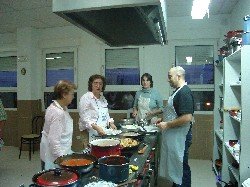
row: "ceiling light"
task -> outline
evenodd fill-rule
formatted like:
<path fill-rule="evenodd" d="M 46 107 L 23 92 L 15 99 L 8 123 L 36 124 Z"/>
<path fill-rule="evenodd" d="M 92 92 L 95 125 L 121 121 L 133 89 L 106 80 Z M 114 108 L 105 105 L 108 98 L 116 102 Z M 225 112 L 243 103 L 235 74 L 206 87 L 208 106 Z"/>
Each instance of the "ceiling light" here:
<path fill-rule="evenodd" d="M 63 58 L 59 56 L 56 57 L 46 57 L 46 60 L 53 60 Z"/>
<path fill-rule="evenodd" d="M 209 8 L 210 0 L 193 0 L 193 4 L 191 13 L 192 19 L 203 19 L 203 18 L 206 14 L 207 12 L 209 16 Z"/>

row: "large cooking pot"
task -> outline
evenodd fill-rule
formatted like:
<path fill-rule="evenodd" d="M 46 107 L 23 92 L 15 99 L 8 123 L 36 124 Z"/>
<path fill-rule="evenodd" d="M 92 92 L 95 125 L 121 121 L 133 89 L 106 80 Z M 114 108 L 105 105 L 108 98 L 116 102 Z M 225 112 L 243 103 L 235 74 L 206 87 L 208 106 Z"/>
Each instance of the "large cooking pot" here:
<path fill-rule="evenodd" d="M 56 169 L 45 170 L 34 175 L 32 179 L 33 183 L 30 187 L 73 187 L 77 187 L 77 185 L 81 182 L 79 182 L 80 177 L 79 173 L 74 170 L 73 170 L 66 168 L 63 169 L 59 168 L 54 168 Z"/>
<path fill-rule="evenodd" d="M 99 177 L 104 180 L 106 181 L 110 181 L 114 183 L 119 183 L 123 182 L 127 180 L 129 175 L 129 159 L 123 156 L 107 156 L 98 159 L 99 167 Z"/>
<path fill-rule="evenodd" d="M 70 154 L 62 156 L 57 158 L 54 163 L 57 164 L 62 168 L 68 168 L 76 170 L 81 174 L 84 173 L 86 173 L 92 170 L 92 169 L 96 163 L 97 162 L 97 158 L 95 156 L 87 154 L 80 154 L 72 153 L 74 154 Z"/>
<path fill-rule="evenodd" d="M 98 158 L 100 158 L 104 156 L 117 155 L 121 155 L 120 139 L 97 139 L 90 142 L 91 150 L 91 154 Z"/>

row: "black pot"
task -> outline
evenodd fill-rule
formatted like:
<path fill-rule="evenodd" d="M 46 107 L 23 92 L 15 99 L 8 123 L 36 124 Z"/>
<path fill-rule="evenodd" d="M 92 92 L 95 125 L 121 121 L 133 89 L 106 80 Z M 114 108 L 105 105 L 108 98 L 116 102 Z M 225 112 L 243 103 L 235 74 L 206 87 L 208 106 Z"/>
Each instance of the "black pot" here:
<path fill-rule="evenodd" d="M 80 182 L 80 177 L 79 173 L 73 170 L 65 168 L 65 169 L 56 168 L 54 169 L 46 170 L 38 173 L 34 175 L 32 179 L 33 183 L 30 187 L 54 187 L 77 187 Z"/>
<path fill-rule="evenodd" d="M 54 163 L 59 165 L 62 168 L 68 168 L 76 170 L 81 174 L 84 173 L 86 173 L 92 170 L 97 161 L 97 158 L 95 156 L 87 154 L 80 154 L 72 153 L 74 154 L 65 155 L 57 158 Z M 91 162 L 85 165 L 78 166 L 74 166 L 62 165 L 63 161 L 69 160 L 73 160 L 71 159 L 86 159 L 90 161 Z"/>
<path fill-rule="evenodd" d="M 119 183 L 123 182 L 127 180 L 129 175 L 129 159 L 123 156 L 108 156 L 98 159 L 99 167 L 99 178 L 100 178 L 106 181 L 110 181 L 114 183 Z"/>

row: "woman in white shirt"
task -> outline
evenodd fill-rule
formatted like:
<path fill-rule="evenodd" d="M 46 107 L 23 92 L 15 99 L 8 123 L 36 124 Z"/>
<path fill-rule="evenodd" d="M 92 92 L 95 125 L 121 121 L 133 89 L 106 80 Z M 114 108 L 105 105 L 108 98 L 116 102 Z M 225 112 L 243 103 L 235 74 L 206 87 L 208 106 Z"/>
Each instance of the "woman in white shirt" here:
<path fill-rule="evenodd" d="M 95 136 L 100 135 L 105 135 L 105 129 L 109 128 L 116 129 L 116 127 L 114 124 L 114 120 L 109 116 L 108 109 L 108 105 L 107 101 L 103 95 L 103 91 L 105 90 L 106 82 L 105 78 L 101 75 L 95 74 L 90 77 L 88 83 L 88 92 L 83 95 L 80 100 L 79 107 L 79 113 L 80 117 L 79 122 L 79 127 L 80 131 L 83 131 L 87 129 L 89 134 L 89 142 L 96 138 L 95 137 Z"/>
<path fill-rule="evenodd" d="M 71 103 L 74 97 L 74 91 L 76 88 L 76 86 L 70 82 L 66 80 L 61 80 L 54 86 L 54 96 L 55 100 L 51 104 L 46 110 L 45 117 L 45 121 L 42 133 L 42 136 L 40 146 L 40 155 L 42 162 L 42 170 L 47 169 L 45 170 L 51 169 L 57 167 L 53 162 L 59 157 L 68 154 L 72 153 L 71 148 L 72 143 L 73 125 L 73 121 L 69 114 L 67 110 L 67 106 Z"/>

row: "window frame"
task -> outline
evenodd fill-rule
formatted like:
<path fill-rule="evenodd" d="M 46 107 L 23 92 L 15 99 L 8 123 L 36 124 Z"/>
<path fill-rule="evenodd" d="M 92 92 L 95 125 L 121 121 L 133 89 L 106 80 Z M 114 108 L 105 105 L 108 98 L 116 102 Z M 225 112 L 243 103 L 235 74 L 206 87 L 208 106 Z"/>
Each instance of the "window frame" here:
<path fill-rule="evenodd" d="M 102 62 L 103 62 L 101 70 L 101 74 L 105 76 L 105 65 L 106 67 L 105 54 L 106 54 L 105 51 L 107 49 L 121 49 L 130 48 L 130 49 L 134 48 L 139 49 L 139 65 L 140 77 L 142 76 L 143 68 L 143 47 L 135 46 L 127 46 L 125 47 L 104 47 L 103 50 Z M 137 85 L 106 85 L 105 92 L 123 92 L 134 91 L 136 92 L 141 89 L 141 84 Z M 114 113 L 118 114 L 121 113 L 127 113 L 128 110 L 113 110 L 109 109 L 109 113 Z"/>
<path fill-rule="evenodd" d="M 73 68 L 74 72 L 74 83 L 77 87 L 78 79 L 77 65 L 78 63 L 78 48 L 76 47 L 61 47 L 59 48 L 51 48 L 43 49 L 42 54 L 42 66 L 43 70 L 42 83 L 42 92 L 43 90 L 42 99 L 42 110 L 44 111 L 46 110 L 44 102 L 44 93 L 49 92 L 53 92 L 54 86 L 47 87 L 46 84 L 46 64 L 46 54 L 55 53 L 72 52 L 74 53 L 74 64 Z M 75 109 L 67 109 L 71 112 L 79 111 L 78 110 L 78 100 L 80 100 L 77 97 L 77 104 L 77 108 Z M 75 93 L 77 93 L 77 96 L 78 97 L 78 90 L 75 90 Z"/>
<path fill-rule="evenodd" d="M 18 71 L 18 61 L 17 51 L 15 50 L 10 50 L 6 51 L 0 51 L 0 57 L 5 57 L 16 56 L 17 60 L 17 66 L 16 71 Z M 17 86 L 15 87 L 0 87 L 0 92 L 6 92 L 4 93 L 11 92 L 15 92 L 17 95 Z M 5 110 L 8 110 L 17 111 L 17 108 L 5 108 Z M 18 72 L 17 73 L 17 78 L 18 76 Z M 17 83 L 18 85 L 18 82 Z"/>
<path fill-rule="evenodd" d="M 206 40 L 203 40 L 199 39 L 201 40 L 179 41 L 173 41 L 173 46 L 172 51 L 173 49 L 173 57 L 174 63 L 173 65 L 177 66 L 176 61 L 176 47 L 189 46 L 198 46 L 196 45 L 204 46 L 208 45 L 213 46 L 214 61 L 216 60 L 217 48 L 217 41 L 215 40 L 210 39 Z M 188 85 L 192 92 L 193 91 L 215 91 L 214 86 L 216 85 L 212 84 L 203 84 L 191 85 L 192 84 Z M 195 111 L 194 114 L 213 114 L 213 110 L 209 111 Z M 173 89 L 171 87 L 170 89 L 170 93 L 172 93 Z"/>

